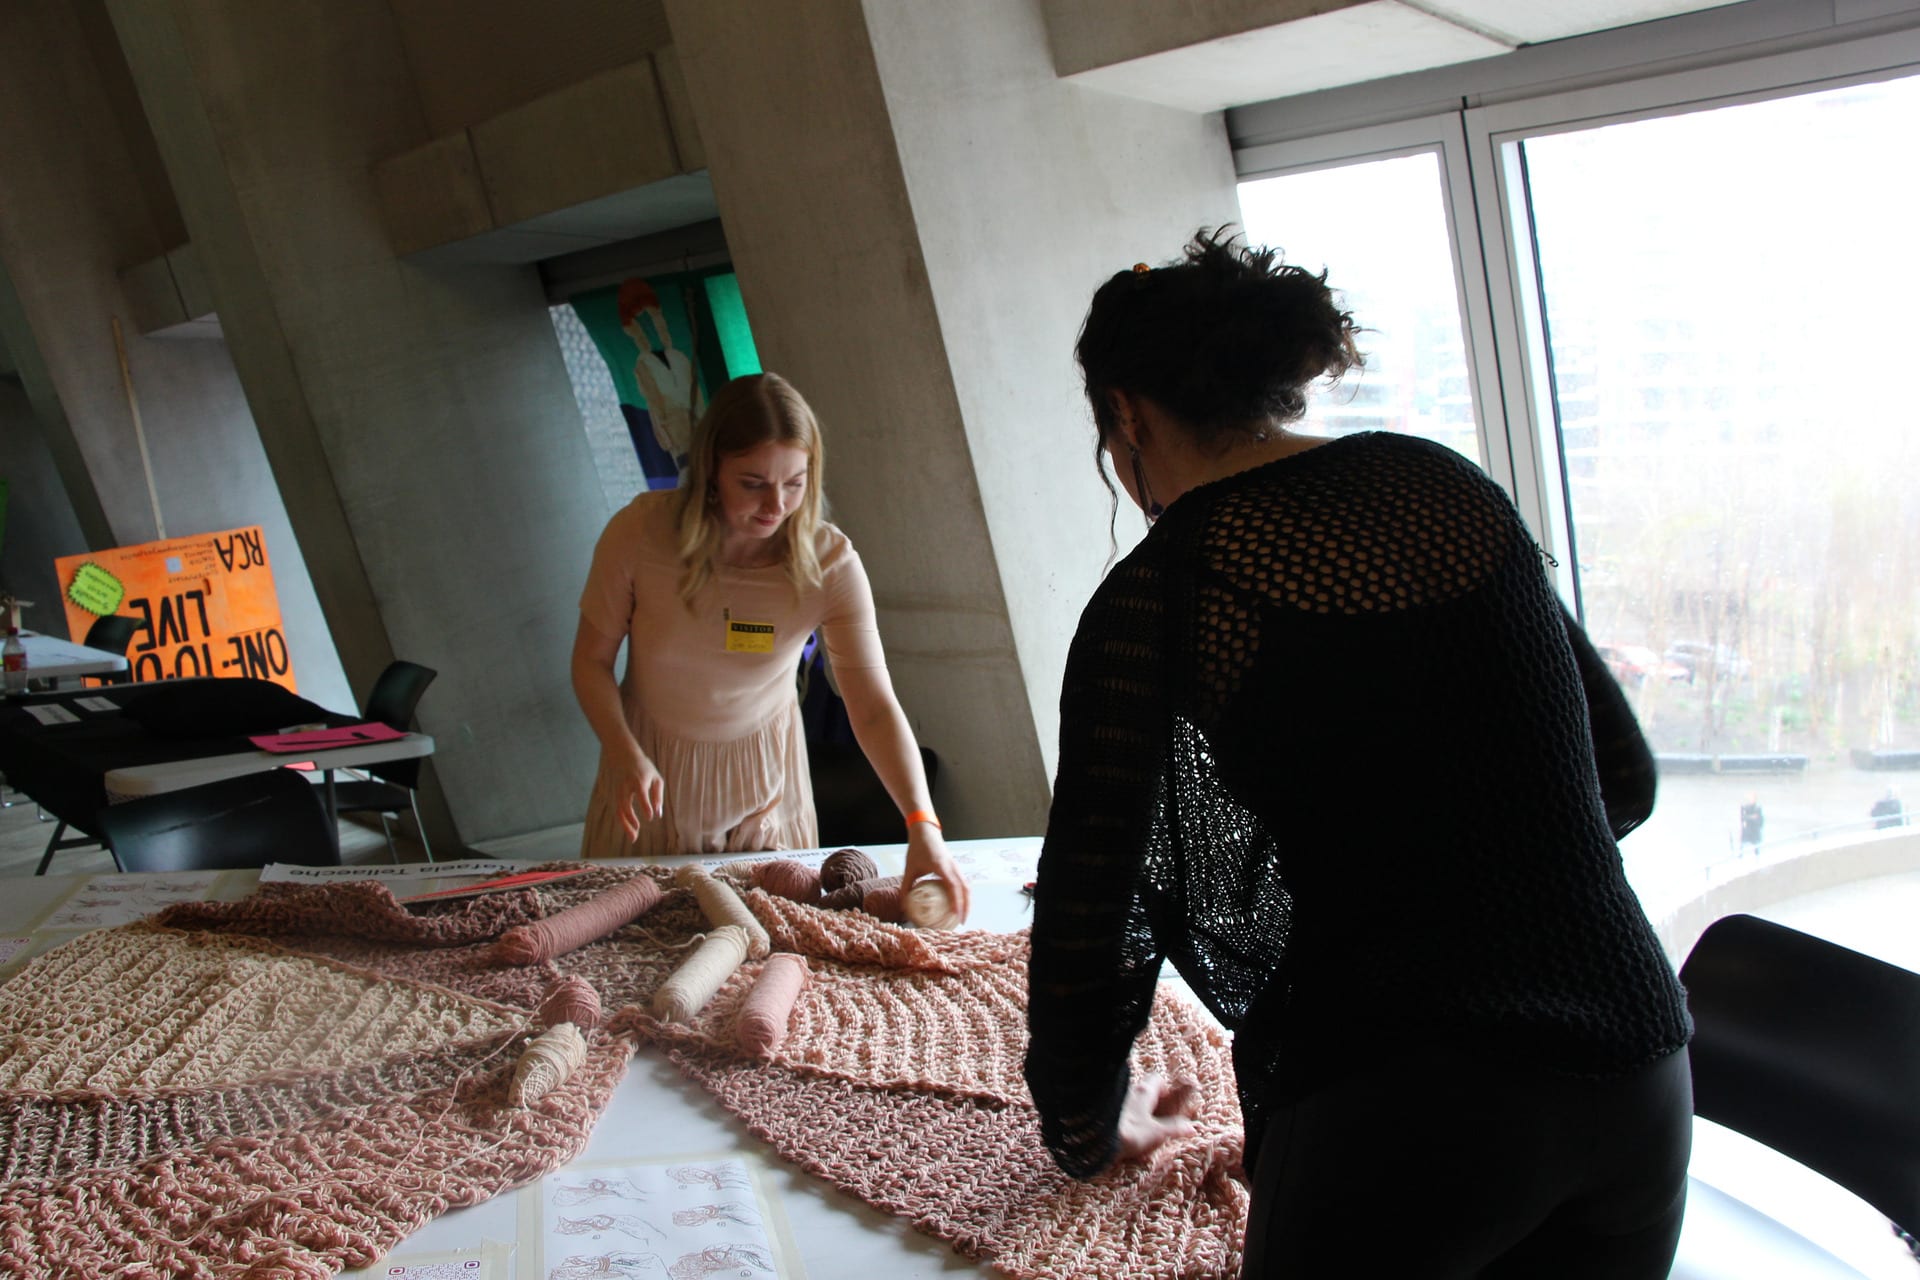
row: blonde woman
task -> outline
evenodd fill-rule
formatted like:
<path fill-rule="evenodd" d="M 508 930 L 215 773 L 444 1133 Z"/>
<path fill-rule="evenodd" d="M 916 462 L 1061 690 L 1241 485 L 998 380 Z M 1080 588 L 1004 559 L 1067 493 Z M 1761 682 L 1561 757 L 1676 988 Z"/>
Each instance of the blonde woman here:
<path fill-rule="evenodd" d="M 943 881 L 964 917 L 969 891 L 944 846 L 915 739 L 891 688 L 866 573 L 847 536 L 823 518 L 822 442 L 816 419 L 800 393 L 776 374 L 733 379 L 717 394 L 698 424 L 679 489 L 641 494 L 610 521 L 596 546 L 571 662 L 572 686 L 603 751 L 583 836 L 582 857 L 810 848 L 819 844 L 795 680 L 801 647 L 816 627 L 822 636 L 855 736 L 902 815 L 908 848 L 906 884 L 928 875 Z M 615 664 L 623 643 L 629 650 L 624 678 L 616 681 Z"/>

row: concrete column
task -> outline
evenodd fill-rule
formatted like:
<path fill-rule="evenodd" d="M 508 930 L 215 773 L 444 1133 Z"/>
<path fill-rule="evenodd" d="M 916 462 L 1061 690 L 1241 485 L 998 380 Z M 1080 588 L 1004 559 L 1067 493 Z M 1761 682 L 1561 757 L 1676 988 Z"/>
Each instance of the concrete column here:
<path fill-rule="evenodd" d="M 167 249 L 127 138 L 110 102 L 107 74 L 83 27 L 85 6 L 39 1 L 10 7 L 0 61 L 0 322 L 37 422 L 39 442 L 18 456 L 8 448 L 7 472 L 20 465 L 10 504 L 40 557 L 151 540 L 162 523 L 170 537 L 258 523 L 273 555 L 283 619 L 301 691 L 319 702 L 339 704 L 347 686 L 225 346 L 220 340 L 168 341 L 140 337 L 116 272 Z M 37 629 L 65 633 L 50 561 L 43 566 L 32 622 Z M 123 379 L 112 327 L 120 321 L 131 378 Z M 133 426 L 137 403 L 145 439 L 145 462 Z"/>
<path fill-rule="evenodd" d="M 1093 472 L 1091 431 L 1070 352 L 1090 291 L 1114 269 L 1171 256 L 1196 226 L 1235 218 L 1232 173 L 1220 120 L 1134 103 L 1061 84 L 1054 75 L 1037 4 L 1027 0 L 920 0 L 705 3 L 670 0 L 667 8 L 746 302 L 765 364 L 790 376 L 819 410 L 829 443 L 828 488 L 836 516 L 868 561 L 896 686 L 919 735 L 949 762 L 940 784 L 953 835 L 1032 833 L 1044 827 L 1055 744 L 1060 668 L 1079 613 L 1108 556 L 1107 495 Z M 1122 514 L 1122 550 L 1139 525 Z"/>
<path fill-rule="evenodd" d="M 462 840 L 479 841 L 580 820 L 596 766 L 595 746 L 569 691 L 567 665 L 580 585 L 606 511 L 536 272 L 531 268 L 420 268 L 395 259 L 382 228 L 371 172 L 374 163 L 425 141 L 428 134 L 390 8 L 383 0 L 333 0 L 263 5 L 244 0 L 110 0 L 109 7 L 272 465 L 354 690 L 362 696 L 388 660 L 402 656 L 440 671 L 418 714 L 439 745 L 433 764 Z"/>
<path fill-rule="evenodd" d="M 9 483 L 9 500 L 0 555 L 0 587 L 36 604 L 22 618 L 32 629 L 62 633 L 62 626 L 42 626 L 59 619 L 59 585 L 52 565 L 55 557 L 86 549 L 86 543 L 24 390 L 16 380 L 0 374 L 0 468 L 0 477 Z"/>

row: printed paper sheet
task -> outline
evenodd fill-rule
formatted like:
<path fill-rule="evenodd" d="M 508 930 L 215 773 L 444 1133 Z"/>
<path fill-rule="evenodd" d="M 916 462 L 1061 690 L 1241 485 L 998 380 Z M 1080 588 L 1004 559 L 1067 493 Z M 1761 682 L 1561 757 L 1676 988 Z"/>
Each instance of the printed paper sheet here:
<path fill-rule="evenodd" d="M 593 1278 L 696 1280 L 719 1276 L 771 1280 L 794 1280 L 798 1269 L 790 1264 L 778 1224 L 769 1222 L 771 1209 L 754 1168 L 743 1157 L 713 1157 L 600 1167 L 570 1167 L 547 1176 L 540 1185 L 543 1255 L 537 1272 L 522 1265 L 522 1275 L 536 1274 L 543 1280 L 587 1280 Z"/>
<path fill-rule="evenodd" d="M 206 871 L 163 874 L 113 874 L 92 876 L 37 925 L 37 931 L 84 930 L 113 927 L 138 920 L 174 903 L 206 899 L 224 872 Z"/>

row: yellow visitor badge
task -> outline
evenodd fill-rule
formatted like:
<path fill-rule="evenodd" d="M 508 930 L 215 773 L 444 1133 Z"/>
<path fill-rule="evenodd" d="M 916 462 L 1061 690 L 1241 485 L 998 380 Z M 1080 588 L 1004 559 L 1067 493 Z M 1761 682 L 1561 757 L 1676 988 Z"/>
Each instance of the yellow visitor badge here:
<path fill-rule="evenodd" d="M 776 628 L 774 624 L 733 619 L 729 611 L 723 614 L 726 627 L 725 647 L 728 652 L 751 653 L 771 653 L 774 648 Z"/>

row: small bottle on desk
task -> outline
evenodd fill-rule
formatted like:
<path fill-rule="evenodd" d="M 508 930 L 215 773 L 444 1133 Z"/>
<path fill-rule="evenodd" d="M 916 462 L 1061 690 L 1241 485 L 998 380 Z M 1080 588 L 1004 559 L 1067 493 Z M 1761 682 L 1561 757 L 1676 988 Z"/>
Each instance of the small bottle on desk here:
<path fill-rule="evenodd" d="M 27 654 L 16 624 L 9 623 L 3 649 L 4 659 L 4 690 L 6 695 L 12 696 L 24 693 L 27 685 Z"/>

